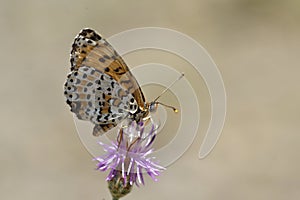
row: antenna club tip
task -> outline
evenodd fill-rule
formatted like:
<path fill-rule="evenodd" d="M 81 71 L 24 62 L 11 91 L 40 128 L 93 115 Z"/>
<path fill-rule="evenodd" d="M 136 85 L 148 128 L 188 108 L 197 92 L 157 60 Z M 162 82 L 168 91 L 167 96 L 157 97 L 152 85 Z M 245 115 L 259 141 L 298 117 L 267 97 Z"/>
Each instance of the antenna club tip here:
<path fill-rule="evenodd" d="M 174 109 L 174 112 L 177 113 L 180 111 L 178 109 Z"/>

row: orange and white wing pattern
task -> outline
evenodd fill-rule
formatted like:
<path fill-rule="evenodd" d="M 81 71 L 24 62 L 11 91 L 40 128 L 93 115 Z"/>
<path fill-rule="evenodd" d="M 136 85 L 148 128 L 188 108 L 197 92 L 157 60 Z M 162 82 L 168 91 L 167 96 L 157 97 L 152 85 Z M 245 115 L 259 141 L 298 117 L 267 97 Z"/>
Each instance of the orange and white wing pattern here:
<path fill-rule="evenodd" d="M 79 119 L 89 121 L 95 124 L 93 135 L 97 136 L 102 134 L 114 127 L 123 120 L 128 117 L 138 121 L 141 118 L 147 115 L 145 100 L 144 96 L 138 83 L 121 57 L 106 40 L 93 30 L 89 29 L 83 29 L 76 37 L 72 46 L 70 62 L 71 62 L 71 72 L 67 78 L 64 89 L 64 93 L 67 100 L 67 104 L 71 106 L 71 110 Z"/>

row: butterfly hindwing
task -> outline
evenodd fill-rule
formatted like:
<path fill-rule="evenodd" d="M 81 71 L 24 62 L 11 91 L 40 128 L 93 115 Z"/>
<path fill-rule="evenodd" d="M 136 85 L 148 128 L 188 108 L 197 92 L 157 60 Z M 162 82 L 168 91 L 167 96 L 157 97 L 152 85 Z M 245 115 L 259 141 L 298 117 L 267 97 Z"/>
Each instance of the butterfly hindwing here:
<path fill-rule="evenodd" d="M 112 128 L 125 118 L 126 118 L 128 114 L 136 112 L 137 108 L 137 103 L 132 95 L 124 90 L 113 78 L 93 68 L 84 66 L 73 72 L 69 75 L 65 87 L 65 95 L 67 98 L 67 102 L 71 107 L 71 111 L 75 113 L 78 118 L 82 120 L 88 120 L 95 124 L 101 126 L 96 129 L 99 131 L 102 126 L 106 130 Z"/>

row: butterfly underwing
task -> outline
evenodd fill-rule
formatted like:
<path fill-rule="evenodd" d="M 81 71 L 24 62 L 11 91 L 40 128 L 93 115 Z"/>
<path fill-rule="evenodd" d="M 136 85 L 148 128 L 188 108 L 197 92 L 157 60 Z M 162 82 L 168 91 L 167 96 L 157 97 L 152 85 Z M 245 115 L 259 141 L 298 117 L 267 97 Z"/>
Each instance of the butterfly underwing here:
<path fill-rule="evenodd" d="M 71 67 L 71 71 L 68 75 L 64 87 L 64 93 L 67 104 L 71 107 L 71 111 L 76 115 L 78 119 L 92 122 L 95 125 L 93 129 L 93 135 L 97 136 L 103 134 L 117 125 L 126 118 L 132 120 L 139 121 L 148 115 L 151 105 L 145 102 L 145 98 L 141 89 L 137 81 L 122 58 L 106 40 L 92 29 L 87 28 L 80 31 L 74 40 L 72 47 L 70 58 Z"/>

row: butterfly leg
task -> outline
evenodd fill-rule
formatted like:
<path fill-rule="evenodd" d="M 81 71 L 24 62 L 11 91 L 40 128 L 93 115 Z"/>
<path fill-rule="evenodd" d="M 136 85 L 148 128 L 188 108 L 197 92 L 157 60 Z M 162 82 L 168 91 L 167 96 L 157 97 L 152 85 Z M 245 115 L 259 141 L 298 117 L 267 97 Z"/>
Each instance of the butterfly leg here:
<path fill-rule="evenodd" d="M 118 134 L 117 138 L 118 146 L 118 150 L 123 139 L 123 128 L 121 128 L 119 133 Z"/>

